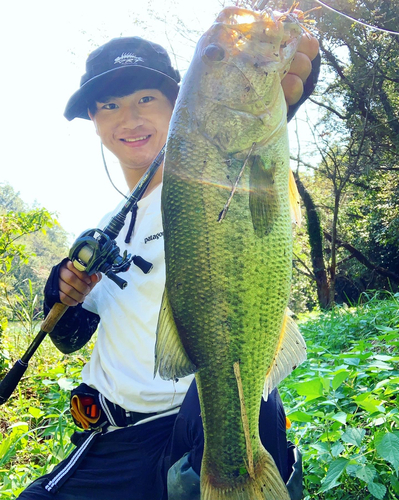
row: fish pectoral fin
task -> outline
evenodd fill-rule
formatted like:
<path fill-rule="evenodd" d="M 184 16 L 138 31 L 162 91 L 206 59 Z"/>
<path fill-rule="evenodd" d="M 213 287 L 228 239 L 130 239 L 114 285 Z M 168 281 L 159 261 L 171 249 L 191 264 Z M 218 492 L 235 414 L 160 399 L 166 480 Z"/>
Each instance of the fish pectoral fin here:
<path fill-rule="evenodd" d="M 280 211 L 280 204 L 278 192 L 275 183 L 275 175 L 276 167 L 273 165 L 266 167 L 260 156 L 255 156 L 252 164 L 250 176 L 250 184 L 249 205 L 254 229 L 256 236 L 263 237 L 269 234 Z"/>
<path fill-rule="evenodd" d="M 185 350 L 180 338 L 173 315 L 172 309 L 165 289 L 163 296 L 161 308 L 158 320 L 157 333 L 157 337 L 155 349 L 155 357 L 154 378 L 158 371 L 160 376 L 163 380 L 173 380 L 184 377 L 193 373 L 196 371 L 196 366 L 189 358 Z"/>
<path fill-rule="evenodd" d="M 263 398 L 267 401 L 269 395 L 274 388 L 298 366 L 306 360 L 307 356 L 307 350 L 305 341 L 300 332 L 295 322 L 290 315 L 290 311 L 287 309 L 284 319 L 279 341 L 274 359 L 266 376 Z"/>
<path fill-rule="evenodd" d="M 292 170 L 290 170 L 289 179 L 289 196 L 290 210 L 292 222 L 299 226 L 300 228 L 301 224 L 301 219 L 302 219 L 300 203 L 300 197 L 295 178 Z"/>

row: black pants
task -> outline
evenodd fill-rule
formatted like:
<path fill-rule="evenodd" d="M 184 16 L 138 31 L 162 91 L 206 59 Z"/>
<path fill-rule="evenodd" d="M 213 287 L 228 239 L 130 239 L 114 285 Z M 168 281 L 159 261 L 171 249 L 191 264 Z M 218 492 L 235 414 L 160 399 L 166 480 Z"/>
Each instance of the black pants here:
<path fill-rule="evenodd" d="M 18 497 L 21 500 L 48 500 L 53 498 L 57 500 L 81 500 L 85 499 L 106 500 L 113 498 L 122 498 L 126 500 L 166 500 L 166 477 L 169 467 L 188 452 L 193 469 L 199 474 L 203 450 L 203 431 L 196 385 L 194 381 L 188 392 L 178 415 L 163 417 L 148 423 L 125 428 L 99 435 L 83 459 L 79 467 L 68 479 L 55 495 L 46 491 L 42 485 L 47 476 L 37 480 Z M 262 401 L 260 416 L 260 433 L 262 442 L 273 457 L 284 481 L 288 479 L 289 473 L 288 469 L 285 413 L 278 393 L 276 389 L 270 396 L 267 402 Z M 57 470 L 62 471 L 64 461 L 57 466 Z"/>

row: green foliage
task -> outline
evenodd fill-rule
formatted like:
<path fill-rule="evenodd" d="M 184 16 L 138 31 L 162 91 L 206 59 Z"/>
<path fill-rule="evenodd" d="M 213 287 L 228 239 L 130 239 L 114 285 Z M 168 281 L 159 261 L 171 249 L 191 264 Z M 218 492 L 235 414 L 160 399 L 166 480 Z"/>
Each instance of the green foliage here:
<path fill-rule="evenodd" d="M 308 361 L 298 368 L 282 385 L 280 389 L 290 420 L 294 423 L 291 433 L 303 453 L 304 467 L 305 500 L 339 500 L 398 499 L 399 492 L 399 294 L 393 295 L 380 293 L 373 296 L 362 296 L 362 301 L 355 307 L 337 307 L 328 313 L 315 314 L 301 323 L 300 327 L 306 339 L 308 348 Z"/>
<path fill-rule="evenodd" d="M 306 152 L 313 168 L 301 177 L 318 210 L 323 230 L 330 235 L 323 248 L 323 268 L 327 269 L 329 294 L 338 303 L 356 301 L 363 291 L 373 289 L 397 290 L 399 281 L 396 271 L 399 267 L 399 194 L 397 181 L 399 146 L 398 96 L 399 92 L 399 57 L 397 36 L 368 29 L 324 7 L 310 15 L 315 18 L 322 59 L 321 75 L 313 99 L 319 105 L 317 123 L 309 124 L 314 149 Z M 329 4 L 336 9 L 373 25 L 393 29 L 398 25 L 399 12 L 397 2 L 348 0 L 334 0 Z M 319 267 L 305 258 L 303 265 L 296 268 L 309 276 L 309 267 L 315 277 Z M 342 247 L 342 242 L 348 243 L 361 252 L 364 259 Z M 314 7 L 314 2 L 303 0 L 300 6 L 303 11 Z M 302 158 L 297 161 L 308 168 L 310 162 Z M 396 273 L 396 277 L 385 274 L 386 270 Z M 310 236 L 310 246 L 314 251 L 313 240 Z M 309 247 L 305 246 L 304 253 L 309 253 Z M 308 227 L 311 236 L 315 229 Z M 365 258 L 370 265 L 365 266 Z M 316 121 L 313 113 L 312 121 Z"/>
<path fill-rule="evenodd" d="M 39 231 L 30 235 L 25 237 L 24 242 L 31 255 L 27 265 L 19 266 L 12 272 L 18 286 L 18 293 L 22 293 L 26 295 L 30 294 L 29 285 L 30 282 L 37 299 L 36 311 L 40 311 L 43 298 L 43 290 L 52 266 L 59 262 L 68 255 L 67 233 L 56 223 L 52 226 L 47 228 L 45 232 Z"/>
<path fill-rule="evenodd" d="M 25 323 L 28 333 L 34 330 L 33 320 L 38 318 L 41 310 L 42 296 L 42 290 L 52 266 L 66 255 L 66 234 L 53 217 L 45 208 L 28 207 L 10 185 L 0 185 L 0 341 L 9 319 L 17 319 Z M 0 374 L 8 367 L 8 355 L 6 350 L 2 347 L 0 357 Z"/>
<path fill-rule="evenodd" d="M 1 269 L 2 273 L 10 272 L 12 268 L 14 258 L 19 257 L 19 263 L 26 263 L 28 259 L 29 255 L 25 245 L 20 242 L 21 237 L 40 230 L 45 231 L 45 227 L 50 227 L 54 222 L 48 211 L 44 209 L 33 209 L 28 212 L 15 212 L 11 211 L 4 213 L 0 216 L 0 225 L 1 229 L 0 238 L 0 243 Z"/>
<path fill-rule="evenodd" d="M 399 294 L 393 295 L 382 292 L 363 297 L 356 307 L 337 307 L 326 313 L 312 313 L 300 318 L 300 327 L 308 344 L 308 361 L 296 369 L 292 375 L 281 384 L 280 390 L 287 413 L 293 423 L 289 437 L 298 444 L 303 455 L 305 500 L 394 500 L 399 496 Z M 0 498 L 14 499 L 30 482 L 49 470 L 71 450 L 69 438 L 74 429 L 69 413 L 69 390 L 78 384 L 81 368 L 88 358 L 93 343 L 78 353 L 61 357 L 47 338 L 31 362 L 27 377 L 23 379 L 16 392 L 4 406 L 0 422 Z M 26 347 L 28 341 L 19 324 L 10 323 L 6 333 L 6 345 L 14 361 Z"/>
<path fill-rule="evenodd" d="M 3 405 L 0 420 L 0 496 L 2 500 L 16 498 L 31 481 L 50 471 L 57 463 L 68 455 L 72 448 L 70 437 L 75 430 L 69 411 L 69 402 L 70 390 L 78 385 L 81 370 L 89 356 L 94 343 L 91 343 L 76 354 L 63 357 L 55 348 L 47 337 L 29 364 L 27 376 L 23 378 L 15 392 L 7 403 Z M 5 342 L 13 363 L 27 347 L 29 341 L 20 323 L 10 322 L 5 335 Z"/>

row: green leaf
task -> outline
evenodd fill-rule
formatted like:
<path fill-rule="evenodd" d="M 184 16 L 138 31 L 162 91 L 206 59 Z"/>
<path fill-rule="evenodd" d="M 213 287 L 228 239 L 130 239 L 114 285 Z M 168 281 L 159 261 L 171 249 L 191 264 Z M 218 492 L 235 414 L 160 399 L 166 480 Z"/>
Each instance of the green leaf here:
<path fill-rule="evenodd" d="M 348 378 L 349 374 L 349 372 L 345 370 L 342 370 L 335 375 L 332 381 L 332 387 L 334 391 L 338 389 L 344 381 Z"/>
<path fill-rule="evenodd" d="M 311 422 L 315 419 L 312 416 L 304 412 L 300 411 L 295 411 L 297 412 L 290 413 L 288 416 L 291 421 L 304 422 Z"/>
<path fill-rule="evenodd" d="M 307 483 L 311 483 L 317 485 L 321 484 L 320 483 L 320 477 L 314 474 L 310 474 L 306 476 L 306 481 Z"/>
<path fill-rule="evenodd" d="M 387 490 L 385 486 L 379 483 L 370 482 L 367 486 L 368 489 L 371 494 L 376 498 L 380 500 L 382 500 L 384 497 Z"/>
<path fill-rule="evenodd" d="M 393 366 L 392 366 L 388 364 L 383 361 L 376 360 L 371 362 L 367 365 L 367 368 L 378 368 L 384 370 L 392 370 L 394 369 Z"/>
<path fill-rule="evenodd" d="M 364 465 L 359 468 L 356 472 L 356 476 L 363 481 L 367 483 L 371 483 L 376 475 L 376 470 L 373 466 Z"/>
<path fill-rule="evenodd" d="M 324 389 L 324 390 L 328 392 L 330 389 L 330 385 L 331 383 L 329 378 L 320 377 L 320 380 Z M 326 370 L 323 371 L 329 372 L 330 370 L 328 369 Z"/>
<path fill-rule="evenodd" d="M 344 362 L 349 365 L 355 366 L 359 366 L 360 362 L 360 358 L 344 358 Z"/>
<path fill-rule="evenodd" d="M 351 476 L 354 477 L 356 477 L 356 473 L 360 466 L 358 463 L 349 463 L 349 464 L 346 469 L 346 473 Z M 352 460 L 351 462 L 353 462 Z"/>
<path fill-rule="evenodd" d="M 387 333 L 396 332 L 396 329 L 394 329 L 390 327 L 383 325 L 376 325 L 375 328 L 379 331 L 385 332 Z M 384 335 L 383 337 L 385 337 Z"/>
<path fill-rule="evenodd" d="M 335 457 L 336 457 L 345 450 L 344 446 L 340 442 L 336 442 L 331 448 L 331 454 Z"/>
<path fill-rule="evenodd" d="M 0 444 L 0 458 L 3 458 L 9 450 L 11 447 L 13 443 L 13 438 L 12 440 L 10 436 L 1 441 Z M 6 472 L 8 471 L 3 471 Z"/>
<path fill-rule="evenodd" d="M 399 437 L 392 433 L 387 433 L 381 437 L 383 438 L 378 437 L 376 440 L 376 450 L 380 457 L 389 462 L 393 465 L 396 470 L 399 469 Z"/>
<path fill-rule="evenodd" d="M 393 475 L 390 476 L 390 481 L 393 489 L 395 493 L 399 496 L 399 480 Z"/>
<path fill-rule="evenodd" d="M 372 414 L 378 411 L 383 412 L 381 413 L 385 412 L 383 405 L 382 405 L 380 400 L 374 398 L 370 392 L 368 392 L 360 395 L 354 398 L 354 401 L 362 408 L 368 412 Z"/>
<path fill-rule="evenodd" d="M 44 412 L 38 408 L 33 407 L 29 407 L 29 413 L 35 418 L 39 418 L 44 415 Z"/>
<path fill-rule="evenodd" d="M 360 447 L 362 441 L 366 433 L 367 432 L 363 429 L 353 428 L 348 428 L 344 434 L 342 436 L 342 441 L 345 443 L 354 445 Z"/>
<path fill-rule="evenodd" d="M 44 373 L 43 373 L 40 375 L 45 376 L 53 378 L 57 378 L 57 375 L 60 375 L 65 373 L 65 369 L 63 365 L 58 365 Z"/>
<path fill-rule="evenodd" d="M 8 428 L 13 429 L 22 429 L 24 433 L 26 431 L 27 431 L 29 427 L 27 422 L 20 421 L 13 424 Z"/>
<path fill-rule="evenodd" d="M 320 490 L 320 493 L 327 491 L 331 489 L 340 484 L 338 481 L 339 478 L 345 470 L 350 460 L 343 458 L 339 458 L 332 462 L 329 468 L 326 476 L 322 482 L 322 486 Z"/>
<path fill-rule="evenodd" d="M 393 356 L 379 354 L 374 356 L 373 355 L 374 359 L 376 359 L 382 361 L 391 361 L 395 359 Z"/>
<path fill-rule="evenodd" d="M 329 453 L 330 450 L 329 447 L 328 443 L 314 443 L 310 445 L 310 447 L 317 450 L 322 454 Z"/>
<path fill-rule="evenodd" d="M 384 379 L 376 384 L 375 388 L 376 390 L 382 387 L 384 387 L 392 383 L 392 379 Z"/>
<path fill-rule="evenodd" d="M 343 424 L 345 424 L 347 420 L 347 414 L 343 412 L 339 412 L 329 417 L 332 419 Z"/>
<path fill-rule="evenodd" d="M 323 384 L 321 378 L 316 378 L 309 381 L 293 384 L 293 388 L 298 392 L 299 395 L 307 396 L 306 397 L 308 401 L 315 399 L 323 395 Z"/>

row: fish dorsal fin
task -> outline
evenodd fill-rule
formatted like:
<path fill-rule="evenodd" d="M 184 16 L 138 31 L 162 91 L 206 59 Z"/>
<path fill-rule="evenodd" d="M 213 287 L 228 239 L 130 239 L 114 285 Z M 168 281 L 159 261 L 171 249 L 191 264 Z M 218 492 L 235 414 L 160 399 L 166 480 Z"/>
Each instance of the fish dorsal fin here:
<path fill-rule="evenodd" d="M 292 221 L 300 227 L 301 225 L 301 219 L 302 219 L 300 203 L 300 197 L 294 175 L 290 168 L 289 181 L 289 196 L 290 210 Z"/>
<path fill-rule="evenodd" d="M 298 366 L 306 360 L 307 356 L 307 351 L 305 342 L 294 320 L 291 318 L 289 310 L 287 309 L 284 319 L 279 341 L 274 359 L 267 374 L 264 389 L 263 397 L 266 401 L 270 392 Z"/>
<path fill-rule="evenodd" d="M 196 371 L 196 367 L 189 358 L 180 339 L 173 315 L 166 289 L 165 289 L 162 300 L 161 308 L 158 320 L 157 333 L 157 337 L 155 349 L 155 358 L 154 377 L 158 371 L 160 376 L 163 380 L 174 380 L 191 374 Z"/>
<path fill-rule="evenodd" d="M 280 211 L 280 204 L 278 192 L 275 183 L 275 175 L 276 167 L 273 163 L 267 167 L 260 156 L 255 156 L 251 167 L 249 205 L 255 234 L 261 238 L 270 233 L 273 227 L 275 221 Z"/>

